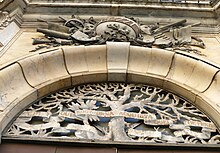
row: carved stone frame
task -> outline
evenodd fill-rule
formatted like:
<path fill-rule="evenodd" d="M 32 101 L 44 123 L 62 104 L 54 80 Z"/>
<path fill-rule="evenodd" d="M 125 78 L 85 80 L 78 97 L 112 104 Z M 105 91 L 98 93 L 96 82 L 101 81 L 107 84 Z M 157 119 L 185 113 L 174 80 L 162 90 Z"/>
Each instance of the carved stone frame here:
<path fill-rule="evenodd" d="M 1 84 L 0 91 L 2 96 L 1 105 L 1 132 L 6 128 L 9 123 L 13 121 L 14 117 L 34 101 L 52 92 L 75 85 L 96 82 L 116 81 L 134 83 L 143 83 L 159 87 L 172 92 L 190 101 L 203 111 L 206 115 L 210 117 L 219 129 L 220 110 L 218 100 L 218 92 L 219 67 L 197 56 L 188 55 L 181 52 L 173 52 L 152 48 L 152 49 L 140 47 L 130 46 L 129 43 L 114 43 L 110 42 L 106 45 L 90 46 L 64 47 L 40 52 L 19 60 L 12 64 L 1 68 L 0 74 L 1 78 Z M 183 74 L 182 68 L 191 68 Z M 17 74 L 15 80 L 13 74 Z M 203 84 L 199 83 L 202 78 Z M 205 76 L 201 74 L 206 74 Z"/>

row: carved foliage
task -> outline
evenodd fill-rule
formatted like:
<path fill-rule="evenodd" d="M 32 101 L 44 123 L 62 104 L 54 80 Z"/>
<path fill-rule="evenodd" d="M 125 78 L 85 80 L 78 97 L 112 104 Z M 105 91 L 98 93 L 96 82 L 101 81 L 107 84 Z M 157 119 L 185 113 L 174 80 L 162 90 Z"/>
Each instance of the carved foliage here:
<path fill-rule="evenodd" d="M 128 142 L 133 142 L 176 143 L 185 143 L 220 144 L 220 136 L 216 129 L 215 125 L 200 111 L 193 106 L 188 102 L 171 93 L 166 92 L 161 89 L 144 85 L 140 85 L 117 83 L 102 83 L 100 84 L 91 84 L 79 86 L 66 90 L 55 93 L 33 104 L 22 113 L 11 126 L 4 135 L 8 137 L 35 137 L 71 139 L 81 139 L 113 141 Z"/>

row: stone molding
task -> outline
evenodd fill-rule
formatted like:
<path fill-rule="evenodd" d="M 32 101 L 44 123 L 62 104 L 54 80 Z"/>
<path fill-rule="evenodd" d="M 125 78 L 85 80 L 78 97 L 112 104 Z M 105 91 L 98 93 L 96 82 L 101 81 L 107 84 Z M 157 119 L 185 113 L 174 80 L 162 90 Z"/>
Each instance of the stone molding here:
<path fill-rule="evenodd" d="M 121 81 L 131 83 L 141 83 L 156 86 L 172 92 L 192 102 L 197 107 L 210 117 L 220 130 L 220 105 L 218 97 L 220 93 L 219 89 L 219 72 L 220 66 L 214 65 L 198 56 L 194 56 L 180 52 L 172 52 L 154 48 L 146 48 L 134 46 L 130 46 L 126 43 L 126 44 L 114 42 L 114 47 L 107 42 L 107 45 L 93 46 L 81 46 L 65 47 L 44 51 L 30 55 L 21 59 L 16 60 L 12 63 L 0 68 L 0 89 L 1 101 L 0 122 L 1 132 L 5 129 L 9 122 L 13 120 L 19 112 L 36 100 L 50 93 L 58 90 L 76 85 L 87 83 L 117 81 Z M 125 48 L 124 52 L 128 55 L 128 58 L 124 58 L 114 63 L 110 63 L 113 56 L 117 56 L 121 53 L 116 52 L 109 56 L 107 52 L 115 47 L 118 46 L 122 49 Z M 110 64 L 114 64 L 111 73 L 109 73 Z M 183 69 L 185 70 L 183 74 Z"/>
<path fill-rule="evenodd" d="M 178 20 L 183 18 L 187 18 L 191 23 L 201 22 L 201 25 L 193 28 L 192 31 L 194 33 L 209 33 L 216 34 L 220 33 L 218 25 L 219 13 L 219 9 L 220 1 L 213 6 L 205 4 L 191 4 L 189 3 L 185 4 L 175 3 L 175 5 L 171 3 L 152 3 L 139 5 L 135 4 L 115 4 L 104 2 L 106 3 L 95 3 L 97 4 L 89 3 L 76 3 L 72 2 L 70 3 L 64 2 L 60 3 L 56 2 L 31 2 L 27 0 L 22 0 L 16 1 L 7 0 L 9 1 L 3 1 L 0 5 L 0 10 L 7 10 L 10 14 L 11 19 L 19 25 L 19 27 L 25 28 L 36 27 L 42 26 L 43 25 L 36 20 L 42 18 L 49 21 L 55 21 L 60 22 L 58 16 L 62 15 L 66 15 L 71 16 L 72 14 L 82 16 L 90 15 L 101 19 L 105 16 L 133 16 L 138 18 L 146 23 L 159 22 L 163 24 L 167 24 L 170 20 L 172 23 L 175 19 Z M 172 19 L 169 17 L 172 16 Z"/>
<path fill-rule="evenodd" d="M 2 3 L 0 3 L 0 10 L 2 10 L 1 13 L 7 14 L 7 16 L 1 21 L 0 22 L 2 22 L 0 25 L 0 35 L 2 36 L 0 39 L 0 56 L 7 50 L 3 49 L 6 48 L 6 47 L 9 43 L 11 41 L 16 37 L 16 35 L 20 30 L 21 25 L 23 21 L 23 18 L 24 10 L 27 5 L 28 4 L 24 1 L 22 0 L 16 1 L 8 0 L 6 1 L 2 1 Z"/>

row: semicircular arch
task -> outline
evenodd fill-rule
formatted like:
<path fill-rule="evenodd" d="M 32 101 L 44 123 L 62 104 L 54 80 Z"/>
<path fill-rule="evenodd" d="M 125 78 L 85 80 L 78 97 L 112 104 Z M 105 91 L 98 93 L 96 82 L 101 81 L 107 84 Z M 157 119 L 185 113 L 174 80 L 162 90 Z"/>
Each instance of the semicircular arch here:
<path fill-rule="evenodd" d="M 216 125 L 220 131 L 220 104 L 218 99 L 220 82 L 219 66 L 212 63 L 200 57 L 180 52 L 173 52 L 160 49 L 132 46 L 128 43 L 120 42 L 109 42 L 105 45 L 81 46 L 64 47 L 51 50 L 47 50 L 18 59 L 11 63 L 5 66 L 0 68 L 0 126 L 1 134 L 9 123 L 13 121 L 20 112 L 37 100 L 45 96 L 58 90 L 81 84 L 100 82 L 116 82 L 141 83 L 158 87 L 174 93 L 183 98 L 188 100 L 207 115 Z"/>

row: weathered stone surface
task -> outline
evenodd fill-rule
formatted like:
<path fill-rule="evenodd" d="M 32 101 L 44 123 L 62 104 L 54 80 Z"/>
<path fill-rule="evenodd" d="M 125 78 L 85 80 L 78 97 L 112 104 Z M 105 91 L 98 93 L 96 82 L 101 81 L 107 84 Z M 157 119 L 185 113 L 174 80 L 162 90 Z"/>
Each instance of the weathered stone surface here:
<path fill-rule="evenodd" d="M 217 108 L 220 108 L 220 103 L 219 99 L 220 91 L 220 72 L 218 72 L 215 76 L 209 88 L 204 92 L 203 91 L 203 95 L 204 95 L 214 103 L 212 104 L 215 104 Z"/>
<path fill-rule="evenodd" d="M 37 98 L 37 93 L 36 89 L 32 88 L 26 81 L 26 78 L 24 78 L 21 67 L 16 63 L 13 64 L 1 70 L 0 71 L 0 131 L 1 133 L 4 129 L 13 118 L 23 109 L 32 102 L 36 100 Z"/>
<path fill-rule="evenodd" d="M 218 68 L 214 67 L 213 66 L 201 61 L 197 61 L 197 62 L 190 77 L 188 79 L 184 84 L 185 84 L 198 91 L 201 92 L 205 91 L 208 88 L 212 81 L 214 76 L 218 70 Z"/>
<path fill-rule="evenodd" d="M 83 75 L 83 79 L 85 83 L 94 82 L 100 82 L 107 81 L 107 58 L 106 60 L 107 54 L 106 49 L 106 45 L 93 45 L 91 46 L 86 46 L 85 49 L 85 55 L 86 63 L 88 68 L 88 72 L 84 72 Z"/>
<path fill-rule="evenodd" d="M 14 22 L 13 22 L 9 24 L 4 30 L 0 31 L 0 37 L 1 35 L 0 39 L 0 43 L 5 46 L 6 44 L 10 42 L 20 29 L 16 23 Z"/>
<path fill-rule="evenodd" d="M 24 31 L 20 30 L 14 38 L 14 43 L 12 39 L 7 47 L 3 48 L 0 54 L 0 59 L 1 57 L 0 64 L 1 65 L 8 63 L 9 63 L 15 60 L 15 61 L 19 58 L 24 58 L 22 57 L 28 56 L 34 53 L 29 52 L 35 49 L 35 46 L 31 45 L 33 40 L 31 39 L 34 37 L 40 37 L 43 35 L 32 31 Z"/>
<path fill-rule="evenodd" d="M 195 67 L 197 60 L 190 58 L 187 57 L 179 54 L 175 54 L 174 57 L 170 70 L 163 85 L 164 89 L 171 90 L 175 93 L 177 93 L 182 96 L 185 97 L 192 102 L 194 102 L 195 101 L 196 93 L 193 92 L 191 88 L 184 85 L 186 81 L 190 78 Z"/>
<path fill-rule="evenodd" d="M 212 79 L 219 68 L 217 68 L 201 58 L 201 62 L 194 57 L 177 52 L 174 56 L 173 52 L 161 50 L 151 51 L 151 49 L 135 47 L 126 47 L 127 52 L 121 53 L 116 52 L 117 50 L 113 50 L 113 54 L 109 57 L 105 45 L 100 46 L 83 46 L 63 47 L 63 49 L 51 50 L 28 56 L 18 61 L 19 64 L 14 64 L 1 70 L 0 73 L 0 80 L 3 82 L 7 82 L 13 75 L 15 73 L 22 78 L 23 76 L 21 69 L 22 68 L 24 73 L 25 79 L 16 81 L 12 83 L 12 89 L 1 83 L 0 91 L 8 91 L 8 93 L 12 93 L 17 89 L 21 89 L 21 95 L 18 97 L 10 97 L 10 103 L 14 105 L 8 105 L 4 106 L 3 114 L 8 114 L 8 117 L 2 117 L 1 124 L 3 129 L 13 117 L 18 111 L 37 99 L 37 95 L 36 88 L 38 91 L 38 96 L 43 96 L 53 91 L 73 85 L 94 82 L 101 82 L 110 81 L 107 79 L 109 74 L 108 69 L 112 68 L 115 72 L 112 81 L 119 81 L 137 83 L 143 83 L 155 86 L 161 87 L 166 90 L 171 91 L 189 100 L 202 110 L 212 118 L 216 118 L 217 120 L 220 111 L 218 108 L 218 83 L 218 74 L 212 84 Z M 28 90 L 23 93 L 23 81 L 27 84 Z M 5 101 L 5 96 L 1 96 L 1 101 Z M 214 119 L 214 123 L 220 123 Z M 123 58 L 119 58 L 119 53 Z M 145 61 L 145 57 L 150 61 Z M 117 46 L 118 42 L 113 44 Z M 30 86 L 34 86 L 36 89 L 34 89 Z M 120 49 L 124 49 L 123 47 L 119 47 Z M 109 63 L 112 59 L 113 63 Z M 125 75 L 125 78 L 120 77 Z M 204 81 L 204 84 L 199 84 Z"/>
<path fill-rule="evenodd" d="M 218 73 L 214 81 L 212 78 L 218 69 L 211 67 L 209 61 L 202 62 L 194 59 L 188 55 L 187 59 L 193 60 L 184 60 L 182 63 L 180 58 L 175 61 L 175 67 L 172 67 L 165 83 L 163 84 L 165 78 L 167 74 L 168 63 L 159 63 L 160 59 L 157 54 L 154 61 L 144 61 L 145 56 L 141 57 L 142 52 L 132 55 L 130 51 L 127 73 L 127 80 L 124 73 L 117 72 L 112 76 L 112 81 L 123 80 L 121 81 L 142 82 L 157 86 L 164 86 L 165 89 L 169 90 L 189 99 L 204 110 L 218 125 L 220 125 L 218 101 L 219 92 Z M 201 5 L 198 7 L 194 4 L 183 4 L 167 7 L 163 4 L 159 4 L 155 6 L 145 5 L 129 5 L 125 4 L 101 5 L 94 4 L 92 9 L 90 4 L 84 5 L 73 5 L 66 7 L 68 5 L 64 3 L 37 4 L 34 0 L 30 6 L 26 9 L 26 13 L 23 17 L 24 21 L 22 27 L 28 27 L 45 26 L 35 20 L 40 17 L 55 21 L 59 21 L 56 14 L 62 13 L 68 16 L 67 14 L 74 14 L 81 13 L 84 15 L 89 15 L 93 14 L 100 15 L 100 9 L 102 15 L 108 15 L 112 14 L 117 15 L 142 15 L 144 22 L 149 23 L 153 21 L 165 23 L 174 21 L 178 19 L 169 16 L 173 15 L 179 19 L 186 16 L 190 18 L 189 23 L 194 23 L 201 21 L 203 25 L 199 27 L 194 27 L 193 31 L 206 33 L 214 32 L 219 33 L 219 29 L 214 27 L 218 24 L 215 8 L 207 5 Z M 58 66 L 54 71 L 59 71 L 65 75 L 57 75 L 46 77 L 46 79 L 39 79 L 35 82 L 33 78 L 38 77 L 39 73 L 33 73 L 36 75 L 30 75 L 29 81 L 38 86 L 35 88 L 39 89 L 39 95 L 44 95 L 57 89 L 71 85 L 68 73 L 70 71 L 72 78 L 72 85 L 90 82 L 103 81 L 107 80 L 107 60 L 101 64 L 96 62 L 95 58 L 90 61 L 89 57 L 93 57 L 92 53 L 88 57 L 83 54 L 76 53 L 71 56 L 67 65 L 68 72 L 62 71 L 64 69 Z M 3 105 L 7 108 L 0 114 L 1 118 L 0 127 L 4 128 L 7 124 L 23 108 L 36 98 L 36 93 L 32 94 L 32 89 L 27 83 L 23 83 L 24 79 L 18 79 L 23 74 L 10 68 L 12 72 L 8 75 L 2 74 L 9 70 L 7 68 L 0 70 L 0 91 L 10 93 L 7 95 L 4 94 L 0 99 L 4 103 L 8 95 L 10 100 L 11 105 Z M 0 65 L 18 58 L 28 54 L 30 55 L 29 51 L 33 49 L 30 40 L 38 35 L 32 29 L 32 33 L 26 31 L 16 38 L 10 38 L 10 45 L 5 48 L 2 47 L 6 52 L 0 60 Z M 206 45 L 206 49 L 201 49 L 202 53 L 206 55 L 208 59 L 216 63 L 220 63 L 220 57 L 218 52 L 219 48 L 219 36 L 204 35 L 202 39 Z M 10 78 L 15 74 L 19 76 L 7 87 L 1 83 Z M 21 3 L 21 1 L 10 4 L 10 9 L 15 8 L 13 4 Z M 26 92 L 29 98 L 24 98 L 23 92 Z M 21 97 L 13 96 L 14 91 Z M 3 38 L 0 42 L 9 40 Z M 209 24 L 211 28 L 203 26 Z M 66 60 L 71 53 L 66 55 Z M 30 88 L 30 92 L 25 90 Z M 22 5 L 21 8 L 27 7 Z M 167 61 L 173 60 L 168 58 Z M 17 79 L 21 83 L 16 82 Z M 157 19 L 154 18 L 159 15 Z M 200 20 L 205 18 L 207 20 Z M 51 13 L 49 16 L 48 11 Z M 136 54 L 138 59 L 135 58 Z M 216 29 L 216 31 L 211 31 Z M 138 61 L 143 61 L 143 63 Z"/>
<path fill-rule="evenodd" d="M 74 47 L 65 47 L 63 48 L 64 52 L 65 60 L 68 72 L 71 74 L 87 72 L 89 71 L 87 63 L 86 58 L 85 46 L 75 46 L 77 47 L 72 48 Z"/>
<path fill-rule="evenodd" d="M 213 121 L 217 123 L 218 127 L 220 127 L 220 116 L 219 118 L 220 112 L 220 103 L 219 99 L 220 91 L 220 73 L 218 72 L 215 76 L 210 86 L 206 91 L 199 95 L 198 96 L 196 99 L 196 105 L 197 105 L 202 108 L 201 109 L 209 112 L 210 113 L 210 117 L 214 120 Z"/>
<path fill-rule="evenodd" d="M 220 34 L 216 35 L 211 35 L 212 34 L 208 35 L 201 35 L 201 37 L 200 37 L 204 42 L 206 44 L 206 48 L 202 50 L 202 52 L 205 56 L 206 54 L 206 59 L 207 59 L 213 62 L 220 64 L 220 53 L 219 55 L 218 50 L 220 50 Z"/>
<path fill-rule="evenodd" d="M 12 65 L 1 70 L 0 71 L 0 111 L 4 111 L 6 108 L 7 107 L 16 100 L 22 97 L 26 96 L 32 92 L 34 88 L 31 87 L 26 81 L 22 73 L 21 66 L 20 68 L 19 64 L 16 63 Z M 17 102 L 19 102 L 18 100 Z"/>
<path fill-rule="evenodd" d="M 62 50 L 57 50 L 55 51 L 47 52 L 35 55 L 18 61 L 21 65 L 25 76 L 29 84 L 34 87 L 38 89 L 39 95 L 40 96 L 42 96 L 53 91 L 55 91 L 61 88 L 63 88 L 67 86 L 71 86 L 71 78 L 66 69 Z"/>
<path fill-rule="evenodd" d="M 163 88 L 166 90 L 173 92 L 176 94 L 181 95 L 179 96 L 183 97 L 188 100 L 192 102 L 193 104 L 195 101 L 197 93 L 198 95 L 199 93 L 199 92 L 179 82 L 174 81 L 176 80 L 172 80 L 168 79 L 170 80 L 165 80 L 163 84 Z"/>
<path fill-rule="evenodd" d="M 107 79 L 107 67 L 106 60 L 107 62 L 106 55 L 106 45 L 95 45 L 91 46 L 83 46 L 67 47 L 63 47 L 66 63 L 67 69 L 70 74 L 72 77 L 72 84 L 75 85 L 83 83 L 95 82 L 99 82 L 106 81 Z"/>
<path fill-rule="evenodd" d="M 220 111 L 219 107 L 216 106 L 216 102 L 211 100 L 215 100 L 213 99 L 209 99 L 209 96 L 208 98 L 204 96 L 207 96 L 205 95 L 199 95 L 198 97 L 197 95 L 195 102 L 195 106 L 205 112 L 215 124 L 219 130 L 220 128 Z"/>
<path fill-rule="evenodd" d="M 36 89 L 32 89 L 27 93 L 19 97 L 8 106 L 3 110 L 5 111 L 0 112 L 0 132 L 2 132 L 7 125 L 20 113 L 20 111 L 27 107 L 30 103 L 37 100 L 38 96 L 37 90 Z M 20 86 L 22 87 L 21 84 Z"/>
<path fill-rule="evenodd" d="M 179 54 L 175 54 L 172 65 L 170 69 L 170 71 L 167 77 L 167 79 L 174 80 L 176 81 L 184 84 L 191 76 L 196 64 L 197 60 L 195 60 Z"/>
<path fill-rule="evenodd" d="M 107 54 L 106 49 L 106 45 L 93 45 L 91 46 L 86 46 L 85 48 L 85 52 L 86 60 L 89 72 L 106 72 L 107 70 L 107 60 L 106 58 Z"/>
<path fill-rule="evenodd" d="M 188 99 L 193 102 L 195 101 L 196 97 L 196 95 L 200 92 L 202 92 L 208 88 L 211 83 L 213 78 L 215 74 L 218 70 L 218 68 L 212 66 L 206 63 L 183 55 L 177 54 L 175 54 L 171 69 L 166 79 L 167 79 L 164 83 L 164 88 L 168 90 L 173 90 L 173 92 L 177 93 Z"/>
<path fill-rule="evenodd" d="M 164 81 L 164 77 L 159 76 L 150 74 L 139 73 L 130 71 L 128 71 L 127 78 L 127 82 L 134 83 L 142 83 L 150 85 L 159 87 L 163 88 Z"/>
<path fill-rule="evenodd" d="M 165 77 L 168 73 L 171 65 L 173 56 L 174 56 L 174 52 L 172 52 L 160 49 L 152 48 L 152 50 L 149 66 L 147 72 L 148 73 L 157 75 Z"/>
<path fill-rule="evenodd" d="M 151 48 L 147 48 L 134 46 L 130 46 L 130 52 L 128 62 L 128 71 L 137 72 L 139 72 L 145 74 L 148 70 L 149 65 L 151 60 L 152 49 Z"/>
<path fill-rule="evenodd" d="M 107 81 L 108 75 L 106 71 L 101 71 L 97 72 L 91 72 L 84 74 L 83 73 L 83 77 L 84 83 L 92 83 L 99 82 L 103 82 Z"/>
<path fill-rule="evenodd" d="M 138 82 L 145 83 L 151 85 L 155 85 L 163 88 L 163 84 L 164 80 L 170 69 L 170 68 L 174 54 L 174 52 L 153 48 L 151 50 L 150 48 L 132 47 L 129 59 L 128 73 L 128 77 L 127 81 L 130 82 Z"/>
<path fill-rule="evenodd" d="M 107 42 L 107 58 L 108 76 L 108 81 L 126 81 L 126 76 L 128 64 L 128 61 L 130 49 L 130 43 L 126 42 L 118 42 L 116 46 L 115 43 L 116 42 Z"/>

